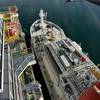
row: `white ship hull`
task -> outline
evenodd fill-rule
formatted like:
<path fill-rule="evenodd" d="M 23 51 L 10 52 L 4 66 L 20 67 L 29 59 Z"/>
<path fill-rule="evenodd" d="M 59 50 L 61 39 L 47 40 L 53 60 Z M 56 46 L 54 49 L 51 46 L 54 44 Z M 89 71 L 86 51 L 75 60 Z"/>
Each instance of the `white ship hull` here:
<path fill-rule="evenodd" d="M 77 100 L 82 93 L 84 93 L 84 89 L 85 90 L 89 87 L 91 87 L 93 82 L 95 82 L 100 78 L 99 75 L 95 75 L 94 73 L 94 69 L 98 74 L 99 70 L 91 60 L 83 53 L 82 49 L 76 42 L 71 40 L 71 39 L 66 37 L 63 31 L 60 27 L 53 23 L 45 20 L 43 19 L 44 15 L 43 10 L 40 14 L 41 19 L 34 22 L 31 27 L 30 31 L 32 40 L 32 45 L 34 49 L 38 62 L 47 86 L 50 94 L 51 96 L 51 100 Z"/>

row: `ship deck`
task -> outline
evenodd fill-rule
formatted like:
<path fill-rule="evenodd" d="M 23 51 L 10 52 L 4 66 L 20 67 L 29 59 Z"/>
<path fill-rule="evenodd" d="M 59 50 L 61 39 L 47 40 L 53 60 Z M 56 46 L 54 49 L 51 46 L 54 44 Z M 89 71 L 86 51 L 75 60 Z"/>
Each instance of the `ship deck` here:
<path fill-rule="evenodd" d="M 9 97 L 9 76 L 7 75 L 9 75 L 8 62 L 8 56 L 6 52 L 5 54 L 4 57 L 5 55 L 4 62 L 4 66 L 5 64 L 4 71 L 4 81 L 3 85 L 4 83 L 4 88 L 3 93 L 0 93 L 0 100 L 8 99 Z"/>
<path fill-rule="evenodd" d="M 10 55 L 11 57 L 9 50 L 9 48 L 6 44 L 4 52 L 4 70 L 3 75 L 4 73 L 3 81 L 4 79 L 3 84 L 3 89 L 0 94 L 0 100 L 6 100 L 10 98 L 14 99 L 13 98 L 13 97 L 15 89 L 13 84 L 15 84 L 14 76 L 11 75 L 13 75 L 13 71 L 10 70 L 13 70 L 12 66 L 12 62 L 10 58 Z M 15 96 L 15 98 L 16 98 L 16 97 Z"/>
<path fill-rule="evenodd" d="M 53 23 L 52 23 L 48 21 L 44 21 L 43 29 L 42 30 L 41 25 L 40 20 L 38 20 L 35 22 L 34 23 L 31 28 L 31 34 L 32 32 L 31 37 L 41 36 L 44 35 L 48 41 L 52 41 L 59 40 L 62 38 L 65 38 L 65 36 L 62 29 L 58 26 Z"/>
<path fill-rule="evenodd" d="M 41 41 L 36 43 L 34 48 L 37 53 L 38 50 L 39 52 L 38 54 L 36 53 L 37 58 L 41 58 L 44 60 L 42 61 L 41 61 L 38 59 L 45 78 L 46 78 L 46 82 L 50 87 L 50 82 L 49 84 L 48 80 L 54 83 L 55 84 L 53 90 L 49 87 L 47 88 L 51 91 L 52 94 L 54 90 L 55 92 L 55 93 L 59 94 L 60 97 L 62 97 L 62 91 L 59 90 L 59 86 L 56 86 L 57 83 L 58 85 L 61 77 L 62 82 L 63 81 L 65 82 L 61 84 L 60 85 L 64 84 L 64 86 L 67 90 L 70 87 L 72 88 L 73 94 L 72 96 L 77 97 L 89 86 L 91 86 L 92 82 L 97 80 L 95 76 L 90 71 L 92 67 L 94 67 L 96 68 L 95 64 L 84 54 L 82 50 L 76 43 L 72 41 L 67 38 L 66 39 L 62 39 L 58 41 L 48 42 L 41 42 Z M 46 67 L 45 68 L 47 72 L 44 72 L 42 65 Z M 90 83 L 87 78 L 86 80 L 85 77 L 89 77 Z M 66 90 L 65 90 L 66 93 L 68 91 Z M 67 96 L 66 94 L 66 98 L 68 98 Z"/>

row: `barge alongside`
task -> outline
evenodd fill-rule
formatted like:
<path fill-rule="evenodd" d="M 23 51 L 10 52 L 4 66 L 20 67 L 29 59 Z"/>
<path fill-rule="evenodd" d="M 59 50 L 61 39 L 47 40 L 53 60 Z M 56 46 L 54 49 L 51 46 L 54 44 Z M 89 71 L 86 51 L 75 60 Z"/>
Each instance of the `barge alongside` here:
<path fill-rule="evenodd" d="M 34 65 L 35 67 L 36 62 L 35 57 L 33 52 L 32 52 L 32 48 L 31 50 L 28 51 L 31 51 L 31 52 L 28 52 L 27 48 L 26 47 L 25 41 L 24 34 L 22 31 L 18 16 L 19 16 L 17 12 L 17 8 L 16 6 L 12 6 L 8 8 L 10 9 L 6 11 L 0 13 L 0 100 L 44 100 L 42 92 L 40 83 L 36 80 L 33 72 L 32 65 Z"/>

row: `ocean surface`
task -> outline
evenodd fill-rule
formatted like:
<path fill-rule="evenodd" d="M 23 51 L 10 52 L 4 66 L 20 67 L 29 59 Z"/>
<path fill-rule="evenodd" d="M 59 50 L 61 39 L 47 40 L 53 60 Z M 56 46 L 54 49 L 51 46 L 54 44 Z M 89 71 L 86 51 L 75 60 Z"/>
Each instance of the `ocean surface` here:
<path fill-rule="evenodd" d="M 30 33 L 30 27 L 33 22 L 38 18 L 39 18 L 38 15 L 40 9 L 44 9 L 48 14 L 48 15 L 47 19 L 57 24 L 64 30 L 65 34 L 73 40 L 79 43 L 81 43 L 82 49 L 83 47 L 84 52 L 88 52 L 89 57 L 97 64 L 100 63 L 100 6 L 95 5 L 85 1 L 86 0 L 76 0 L 76 2 L 72 2 L 66 3 L 66 0 L 0 0 L 0 10 L 4 10 L 8 7 L 7 6 L 13 5 L 13 4 L 17 6 L 18 8 L 19 15 L 20 21 L 22 25 L 23 30 L 26 34 L 27 37 Z"/>

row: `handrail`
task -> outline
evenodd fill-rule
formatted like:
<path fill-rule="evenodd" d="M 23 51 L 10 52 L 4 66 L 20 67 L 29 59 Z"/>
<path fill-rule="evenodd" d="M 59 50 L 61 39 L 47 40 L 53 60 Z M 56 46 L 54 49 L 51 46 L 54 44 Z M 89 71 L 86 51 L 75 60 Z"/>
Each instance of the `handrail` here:
<path fill-rule="evenodd" d="M 2 47 L 1 52 L 1 56 L 2 54 L 1 59 L 1 67 L 2 65 L 1 72 L 1 85 L 0 92 L 4 91 L 3 90 L 4 84 L 3 85 L 4 81 L 4 28 L 3 17 L 1 17 L 1 24 L 2 28 L 0 34 L 1 32 L 2 38 L 1 36 L 2 41 L 2 45 L 1 49 Z"/>
<path fill-rule="evenodd" d="M 21 64 L 17 69 L 16 71 L 16 75 L 19 77 L 20 74 L 24 69 L 29 62 L 35 60 L 33 55 L 29 55 Z"/>
<path fill-rule="evenodd" d="M 14 64 L 16 68 L 15 67 L 15 71 L 17 67 L 21 66 L 20 65 L 26 58 L 27 57 L 31 55 L 33 55 L 34 60 L 35 58 L 34 53 L 32 48 L 27 48 L 29 49 L 26 48 L 22 50 L 14 51 L 12 49 L 13 60 L 14 58 Z M 18 58 L 20 59 L 17 59 Z"/>

